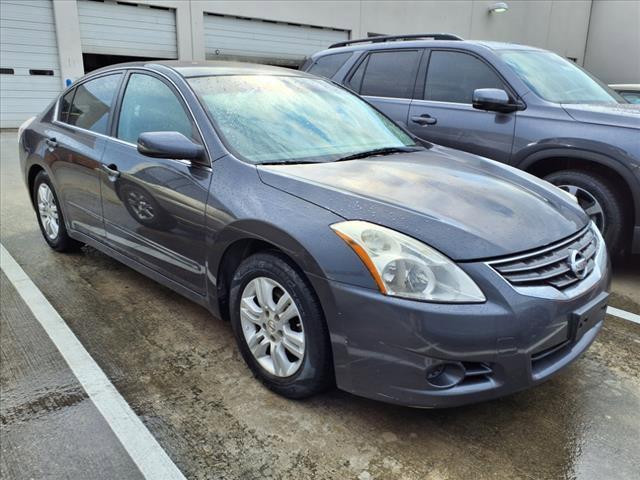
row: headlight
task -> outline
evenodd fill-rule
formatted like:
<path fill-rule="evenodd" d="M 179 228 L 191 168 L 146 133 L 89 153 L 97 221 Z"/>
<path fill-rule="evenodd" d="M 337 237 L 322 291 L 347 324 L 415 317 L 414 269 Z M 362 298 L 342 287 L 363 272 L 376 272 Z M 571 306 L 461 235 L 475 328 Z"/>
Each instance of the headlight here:
<path fill-rule="evenodd" d="M 387 295 L 427 301 L 458 303 L 484 302 L 485 298 L 482 292 L 472 279 L 452 261 L 432 248 L 410 237 L 387 228 L 363 221 L 347 221 L 331 225 L 332 229 L 355 251 L 370 272 L 381 292 Z"/>

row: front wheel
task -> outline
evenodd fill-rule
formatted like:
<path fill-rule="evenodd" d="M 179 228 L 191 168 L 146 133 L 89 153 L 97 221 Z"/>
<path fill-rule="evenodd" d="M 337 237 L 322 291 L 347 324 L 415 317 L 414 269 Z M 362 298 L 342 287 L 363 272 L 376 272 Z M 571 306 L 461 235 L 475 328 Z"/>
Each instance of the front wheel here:
<path fill-rule="evenodd" d="M 328 333 L 320 305 L 308 283 L 286 257 L 275 252 L 256 254 L 246 259 L 238 268 L 231 283 L 230 302 L 232 327 L 243 358 L 256 376 L 270 389 L 288 398 L 302 398 L 310 396 L 327 388 L 332 382 L 332 364 Z"/>
<path fill-rule="evenodd" d="M 578 170 L 565 170 L 552 173 L 545 177 L 547 181 L 573 194 L 577 198 L 578 202 L 602 233 L 610 252 L 616 254 L 621 252 L 624 248 L 625 221 L 626 217 L 623 200 L 609 179 L 600 174 Z"/>

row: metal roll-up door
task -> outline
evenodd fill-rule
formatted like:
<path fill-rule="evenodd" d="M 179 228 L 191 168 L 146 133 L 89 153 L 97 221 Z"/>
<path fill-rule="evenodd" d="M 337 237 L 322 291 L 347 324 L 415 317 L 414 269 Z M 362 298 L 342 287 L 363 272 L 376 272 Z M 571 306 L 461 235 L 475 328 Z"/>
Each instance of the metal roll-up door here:
<path fill-rule="evenodd" d="M 333 43 L 350 39 L 348 31 L 335 29 L 243 18 L 205 13 L 204 22 L 206 58 L 211 60 L 220 59 L 228 59 L 288 66 L 299 66 L 305 58 L 318 51 L 324 49 Z"/>
<path fill-rule="evenodd" d="M 0 86 L 0 128 L 16 128 L 26 119 L 41 112 L 60 91 L 62 87 L 53 9 L 51 0 L 0 0 Z"/>
<path fill-rule="evenodd" d="M 79 17 L 82 49 L 83 53 L 172 59 L 177 58 L 176 18 L 175 10 L 143 5 L 135 5 L 118 3 L 111 1 L 79 0 L 77 4 Z"/>

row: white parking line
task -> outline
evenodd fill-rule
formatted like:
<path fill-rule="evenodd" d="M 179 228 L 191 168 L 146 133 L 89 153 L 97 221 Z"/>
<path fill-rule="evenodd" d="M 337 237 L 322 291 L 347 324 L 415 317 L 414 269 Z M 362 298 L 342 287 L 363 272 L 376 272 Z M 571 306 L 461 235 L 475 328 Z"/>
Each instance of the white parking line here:
<path fill-rule="evenodd" d="M 185 480 L 184 476 L 105 375 L 61 317 L 1 243 L 0 245 L 0 266 L 7 277 L 53 342 L 78 380 L 145 478 L 155 480 Z"/>
<path fill-rule="evenodd" d="M 635 323 L 640 324 L 640 315 L 623 310 L 613 307 L 609 306 L 607 309 L 607 314 L 615 316 Z"/>

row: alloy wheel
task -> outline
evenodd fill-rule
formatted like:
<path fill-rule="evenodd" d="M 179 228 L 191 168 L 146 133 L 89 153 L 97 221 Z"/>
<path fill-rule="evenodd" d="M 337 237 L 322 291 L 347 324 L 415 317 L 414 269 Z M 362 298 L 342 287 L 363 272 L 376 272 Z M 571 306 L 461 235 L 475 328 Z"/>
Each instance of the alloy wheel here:
<path fill-rule="evenodd" d="M 604 211 L 599 201 L 588 191 L 580 187 L 572 185 L 558 185 L 558 187 L 570 193 L 576 197 L 581 208 L 585 211 L 601 232 L 604 231 L 605 225 L 605 220 Z"/>
<path fill-rule="evenodd" d="M 305 352 L 305 339 L 302 319 L 297 306 L 288 292 L 278 282 L 266 277 L 258 277 L 251 280 L 245 287 L 241 296 L 240 317 L 243 334 L 250 351 L 259 364 L 270 374 L 279 377 L 288 377 L 296 373 L 302 365 Z"/>
<path fill-rule="evenodd" d="M 51 189 L 46 183 L 42 183 L 38 188 L 37 197 L 38 210 L 42 226 L 46 235 L 50 240 L 55 241 L 58 236 L 59 230 L 59 222 L 58 209 L 55 198 Z"/>

